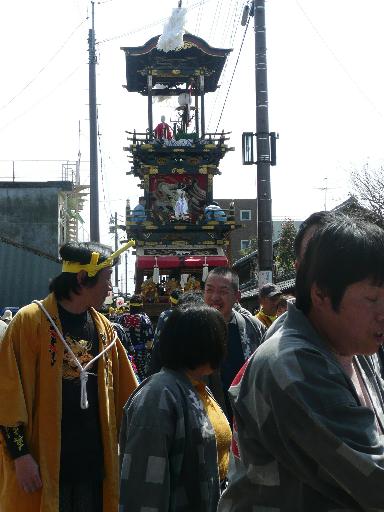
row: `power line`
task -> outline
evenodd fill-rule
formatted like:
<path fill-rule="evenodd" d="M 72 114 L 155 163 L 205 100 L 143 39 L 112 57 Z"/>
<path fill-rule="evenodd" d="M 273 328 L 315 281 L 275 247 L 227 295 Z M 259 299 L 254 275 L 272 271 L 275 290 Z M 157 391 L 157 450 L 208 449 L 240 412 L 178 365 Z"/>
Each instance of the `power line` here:
<path fill-rule="evenodd" d="M 226 104 L 231 87 L 233 80 L 237 67 L 239 61 L 243 46 L 245 38 L 249 24 L 249 21 L 250 17 L 248 17 L 247 23 L 244 32 L 241 44 L 236 62 L 234 68 L 227 92 L 221 112 L 215 131 L 216 133 L 218 130 L 218 128 L 221 121 L 222 117 Z"/>
<path fill-rule="evenodd" d="M 216 6 L 214 15 L 212 20 L 211 29 L 208 38 L 213 40 L 214 35 L 218 24 L 217 20 L 218 18 L 218 14 L 220 13 L 221 9 L 222 1 L 220 0 L 219 1 Z"/>
<path fill-rule="evenodd" d="M 354 85 L 359 92 L 364 98 L 371 106 L 381 118 L 384 118 L 383 114 L 376 105 L 361 87 L 351 74 L 327 42 L 326 40 L 314 23 L 302 6 L 298 0 L 295 1 L 304 16 L 314 31 L 340 67 L 345 74 L 350 80 Z"/>
<path fill-rule="evenodd" d="M 72 32 L 64 42 L 48 61 L 38 72 L 22 89 L 5 104 L 1 108 L 0 106 L 0 111 L 7 107 L 9 105 L 27 89 L 43 72 L 56 57 L 62 50 L 67 44 L 72 37 L 76 32 L 82 25 L 86 20 L 85 18 Z"/>
<path fill-rule="evenodd" d="M 97 127 L 97 133 L 99 145 L 100 165 L 100 170 L 102 186 L 104 201 L 103 201 L 105 213 L 106 213 L 108 218 L 111 216 L 111 209 L 109 200 L 107 201 L 105 189 L 104 177 L 104 173 L 103 158 L 101 148 L 101 138 L 99 121 L 99 117 L 98 108 L 96 109 Z M 107 205 L 109 210 L 108 212 L 107 207 Z"/>
<path fill-rule="evenodd" d="M 198 35 L 199 33 L 202 16 L 203 6 L 203 4 L 200 4 L 199 9 L 197 16 L 195 31 L 195 34 Z"/>
<path fill-rule="evenodd" d="M 214 102 L 211 111 L 211 112 L 207 127 L 211 127 L 211 122 L 214 116 L 215 112 L 216 105 L 219 101 L 226 87 L 229 82 L 227 79 L 227 72 L 229 68 L 231 60 L 232 54 L 225 62 L 221 75 L 221 86 L 215 96 Z M 235 9 L 235 21 L 232 28 L 232 33 L 231 31 L 229 46 L 231 46 L 235 39 L 237 34 L 238 28 L 240 25 L 240 20 L 242 13 L 242 9 L 239 10 L 239 14 L 236 16 L 237 6 L 240 0 L 238 0 Z"/>
<path fill-rule="evenodd" d="M 1 132 L 14 122 L 25 115 L 33 109 L 38 105 L 44 101 L 49 97 L 60 87 L 72 77 L 83 65 L 84 64 L 81 64 L 76 68 L 59 83 L 48 93 L 20 114 L 12 119 L 0 128 L 0 132 Z"/>
<path fill-rule="evenodd" d="M 227 14 L 226 20 L 224 26 L 224 31 L 223 29 L 222 34 L 221 45 L 223 46 L 227 44 L 227 39 L 227 35 L 230 31 L 231 23 L 232 20 L 232 28 L 231 35 L 236 30 L 238 26 L 235 21 L 234 23 L 233 20 L 237 19 L 236 18 L 237 9 L 239 1 L 240 0 L 237 0 L 235 5 L 233 1 L 231 5 L 234 5 L 233 9 L 228 9 Z M 229 42 L 231 38 L 231 36 L 228 40 Z"/>
<path fill-rule="evenodd" d="M 137 29 L 106 39 L 104 39 L 98 42 L 99 45 L 105 43 L 124 37 L 132 35 L 150 28 L 155 27 L 159 25 L 168 21 L 169 17 L 170 16 L 163 18 L 154 22 L 143 26 Z M 198 2 L 197 2 L 189 7 L 189 10 L 192 10 L 203 5 L 208 3 L 212 1 L 213 0 L 202 0 Z"/>

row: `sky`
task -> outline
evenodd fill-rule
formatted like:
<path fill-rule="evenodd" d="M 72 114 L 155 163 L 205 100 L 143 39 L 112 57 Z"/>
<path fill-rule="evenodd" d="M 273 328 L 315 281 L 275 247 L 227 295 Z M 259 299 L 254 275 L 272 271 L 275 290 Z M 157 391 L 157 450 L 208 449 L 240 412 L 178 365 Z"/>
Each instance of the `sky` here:
<path fill-rule="evenodd" d="M 280 135 L 277 145 L 277 165 L 271 168 L 273 217 L 303 219 L 314 211 L 335 206 L 347 198 L 351 190 L 350 172 L 366 165 L 377 167 L 383 164 L 384 100 L 384 75 L 382 67 L 384 1 L 378 0 L 266 0 L 267 61 L 268 67 L 269 127 Z M 17 180 L 60 179 L 63 162 L 74 162 L 81 151 L 81 182 L 89 182 L 88 51 L 91 5 L 88 0 L 13 0 L 2 5 L 0 20 L 0 40 L 2 71 L 0 86 L 0 180 L 10 179 L 13 169 Z M 123 223 L 126 198 L 134 205 L 139 197 L 138 181 L 125 174 L 129 169 L 128 154 L 121 149 L 127 144 L 125 131 L 145 131 L 147 121 L 146 98 L 125 91 L 125 59 L 120 47 L 142 45 L 151 37 L 160 33 L 178 0 L 149 0 L 139 3 L 126 0 L 105 0 L 94 4 L 98 62 L 97 69 L 97 92 L 99 135 L 100 205 L 100 229 L 102 242 L 114 244 L 107 227 L 112 214 L 118 213 L 119 222 Z M 225 156 L 220 167 L 223 174 L 214 181 L 214 196 L 224 198 L 256 198 L 256 166 L 241 166 L 241 132 L 256 131 L 253 18 L 245 35 L 240 19 L 245 0 L 183 0 L 183 7 L 188 8 L 186 29 L 204 39 L 213 46 L 233 49 L 220 82 L 220 89 L 206 97 L 206 131 L 232 131 L 230 143 L 236 150 Z M 156 105 L 155 120 L 163 114 L 169 119 L 173 108 Z M 88 238 L 88 206 L 80 236 Z"/>

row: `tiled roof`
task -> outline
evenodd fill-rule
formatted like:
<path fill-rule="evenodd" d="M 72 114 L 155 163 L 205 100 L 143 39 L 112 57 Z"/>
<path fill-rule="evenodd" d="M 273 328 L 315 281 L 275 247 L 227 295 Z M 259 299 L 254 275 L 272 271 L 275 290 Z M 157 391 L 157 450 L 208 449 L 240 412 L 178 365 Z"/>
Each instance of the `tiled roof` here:
<path fill-rule="evenodd" d="M 277 283 L 276 283 L 283 292 L 286 290 L 293 288 L 295 285 L 295 278 L 281 282 Z M 255 287 L 241 292 L 241 297 L 242 299 L 257 296 L 259 291 L 258 287 Z"/>

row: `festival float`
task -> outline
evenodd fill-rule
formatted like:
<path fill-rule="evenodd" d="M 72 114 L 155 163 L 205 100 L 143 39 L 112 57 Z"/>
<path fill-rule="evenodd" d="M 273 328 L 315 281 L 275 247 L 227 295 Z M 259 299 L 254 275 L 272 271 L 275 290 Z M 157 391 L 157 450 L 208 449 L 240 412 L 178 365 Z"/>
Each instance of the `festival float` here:
<path fill-rule="evenodd" d="M 228 146 L 229 132 L 207 133 L 205 127 L 205 95 L 216 91 L 225 62 L 231 50 L 211 47 L 206 41 L 189 33 L 184 33 L 182 28 L 185 11 L 180 5 L 174 12 L 162 35 L 153 37 L 142 46 L 121 48 L 125 52 L 126 70 L 126 88 L 129 93 L 137 93 L 147 97 L 148 111 L 148 123 L 145 129 L 136 126 L 126 132 L 129 145 L 123 149 L 131 154 L 131 174 L 139 180 L 143 198 L 133 210 L 127 200 L 126 227 L 127 238 L 136 241 L 135 292 L 143 295 L 146 310 L 150 316 L 155 317 L 169 305 L 168 298 L 173 289 L 194 290 L 201 289 L 210 268 L 229 265 L 224 247 L 229 244 L 229 234 L 236 226 L 233 208 L 225 211 L 213 202 L 213 182 L 216 175 L 220 174 L 219 163 L 226 153 L 234 149 Z M 154 123 L 153 115 L 155 102 L 165 99 L 173 103 L 174 108 L 168 123 L 165 116 L 161 116 L 158 123 Z"/>

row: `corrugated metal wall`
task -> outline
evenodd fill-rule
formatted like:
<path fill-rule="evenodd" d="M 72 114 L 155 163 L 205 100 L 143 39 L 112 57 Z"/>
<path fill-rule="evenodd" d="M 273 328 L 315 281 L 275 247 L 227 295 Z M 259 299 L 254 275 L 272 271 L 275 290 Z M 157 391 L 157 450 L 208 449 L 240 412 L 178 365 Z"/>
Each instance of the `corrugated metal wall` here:
<path fill-rule="evenodd" d="M 40 256 L 28 250 L 8 244 L 0 240 L 0 307 L 9 306 L 16 306 L 20 307 L 29 303 L 34 299 L 43 299 L 48 293 L 48 288 L 50 280 L 61 272 L 61 265 L 58 263 L 43 256 Z"/>

